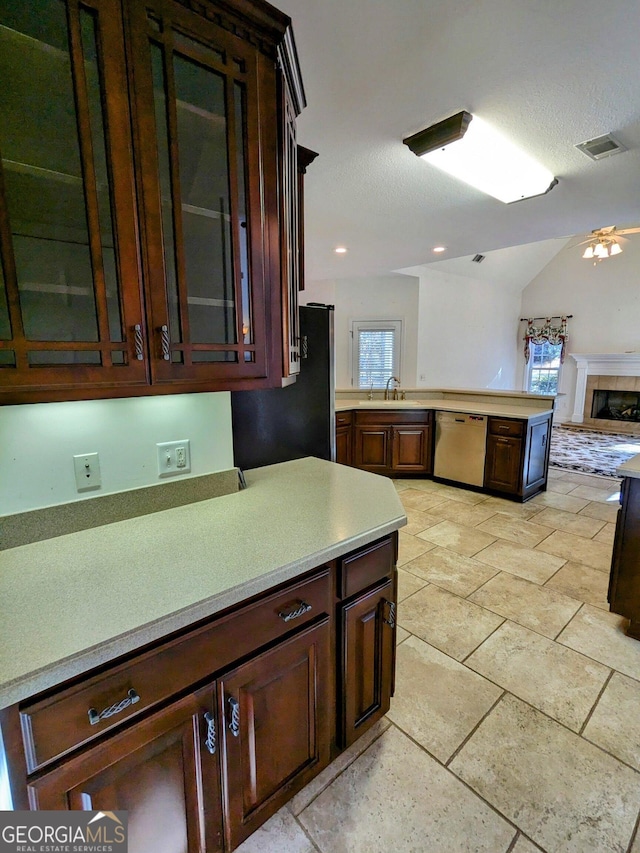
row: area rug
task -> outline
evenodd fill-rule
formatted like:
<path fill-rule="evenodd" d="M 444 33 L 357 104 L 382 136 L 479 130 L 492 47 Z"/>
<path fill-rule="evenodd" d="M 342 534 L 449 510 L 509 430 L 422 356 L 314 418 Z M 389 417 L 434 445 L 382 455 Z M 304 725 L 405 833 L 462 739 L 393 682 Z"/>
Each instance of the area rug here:
<path fill-rule="evenodd" d="M 588 473 L 616 477 L 616 468 L 633 456 L 640 453 L 640 437 L 636 436 L 602 433 L 593 431 L 559 427 L 553 427 L 551 436 L 550 457 L 550 465 L 557 467 Z"/>

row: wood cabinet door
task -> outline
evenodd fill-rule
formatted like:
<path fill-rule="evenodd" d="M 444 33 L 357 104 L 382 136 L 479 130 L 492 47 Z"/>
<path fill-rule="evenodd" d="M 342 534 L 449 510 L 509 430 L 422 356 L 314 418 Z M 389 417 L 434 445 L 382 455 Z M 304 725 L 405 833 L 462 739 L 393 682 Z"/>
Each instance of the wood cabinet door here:
<path fill-rule="evenodd" d="M 4 4 L 0 13 L 0 78 L 11 83 L 0 88 L 0 403 L 73 399 L 92 395 L 84 389 L 144 385 L 148 382 L 144 338 L 141 276 L 136 236 L 135 192 L 122 14 L 119 0 L 93 0 L 85 3 L 44 0 L 35 4 Z"/>
<path fill-rule="evenodd" d="M 406 425 L 408 426 L 394 426 L 392 436 L 392 460 L 391 467 L 395 473 L 431 473 L 430 457 L 431 437 L 431 430 L 429 426 Z"/>
<path fill-rule="evenodd" d="M 390 579 L 342 608 L 342 649 L 341 696 L 342 717 L 341 746 L 347 747 L 389 710 L 392 690 L 395 646 L 395 607 L 394 581 Z"/>
<path fill-rule="evenodd" d="M 518 438 L 489 435 L 487 441 L 484 487 L 510 493 L 516 493 L 520 490 L 521 478 L 522 439 Z"/>
<path fill-rule="evenodd" d="M 336 462 L 346 465 L 352 465 L 352 428 L 348 426 L 346 427 L 338 427 L 336 430 Z"/>
<path fill-rule="evenodd" d="M 544 421 L 530 426 L 528 433 L 526 457 L 524 466 L 523 481 L 525 489 L 533 487 L 537 484 L 546 482 L 548 468 L 550 421 Z"/>
<path fill-rule="evenodd" d="M 220 785 L 217 734 L 215 730 L 215 688 L 211 686 L 170 706 L 65 762 L 57 769 L 30 783 L 28 790 L 31 808 L 43 810 L 128 810 L 129 853 L 212 853 L 223 850 Z"/>
<path fill-rule="evenodd" d="M 363 426 L 356 426 L 354 436 L 354 462 L 356 467 L 375 472 L 384 473 L 390 468 L 390 451 L 391 427 Z"/>
<path fill-rule="evenodd" d="M 219 680 L 220 717 L 222 724 L 226 842 L 231 849 L 237 846 L 329 762 L 331 733 L 330 720 L 331 701 L 330 622 L 329 617 L 252 659 Z"/>
<path fill-rule="evenodd" d="M 127 0 L 135 101 L 135 136 L 141 179 L 142 235 L 148 296 L 152 379 L 153 383 L 187 382 L 192 389 L 214 390 L 233 386 L 233 380 L 266 379 L 277 362 L 278 378 L 282 377 L 282 363 L 278 188 L 278 111 L 275 63 L 259 50 L 260 41 L 246 29 L 246 40 L 233 33 L 245 27 L 218 25 L 219 14 L 208 14 L 203 4 L 201 15 L 176 2 Z"/>

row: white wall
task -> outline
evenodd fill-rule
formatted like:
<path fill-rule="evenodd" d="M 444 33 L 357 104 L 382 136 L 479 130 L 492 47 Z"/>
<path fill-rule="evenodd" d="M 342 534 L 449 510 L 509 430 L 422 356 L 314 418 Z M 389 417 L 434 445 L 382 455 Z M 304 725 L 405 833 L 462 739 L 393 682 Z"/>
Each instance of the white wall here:
<path fill-rule="evenodd" d="M 443 387 L 513 389 L 521 387 L 516 378 L 517 348 L 517 322 L 520 315 L 521 290 L 519 285 L 510 285 L 504 282 L 496 283 L 423 268 L 420 276 L 417 374 L 419 387 Z"/>
<path fill-rule="evenodd" d="M 567 353 L 617 353 L 640 350 L 640 239 L 635 234 L 625 244 L 622 254 L 602 261 L 596 265 L 581 257 L 582 248 L 570 247 L 560 252 L 522 292 L 522 317 L 547 316 L 566 313 L 575 315 L 569 320 Z M 575 362 L 567 355 L 562 371 L 560 389 L 565 396 L 559 397 L 556 405 L 558 420 L 570 420 L 574 404 L 576 373 Z M 518 350 L 518 377 L 523 378 L 524 358 L 520 340 Z M 519 338 L 524 332 L 524 324 L 521 325 Z"/>
<path fill-rule="evenodd" d="M 0 515 L 68 502 L 158 483 L 156 442 L 190 439 L 192 476 L 233 468 L 230 393 L 224 392 L 134 398 L 7 406 L 0 408 Z M 76 491 L 72 455 L 99 452 L 102 483 L 101 489 L 80 493 Z"/>
<path fill-rule="evenodd" d="M 391 275 L 378 277 L 314 282 L 308 283 L 301 295 L 301 302 L 321 302 L 335 305 L 335 325 L 336 389 L 347 389 L 351 387 L 351 321 L 356 320 L 371 320 L 378 319 L 401 320 L 403 324 L 403 344 L 400 375 L 401 385 L 408 388 L 416 386 L 416 371 L 418 340 L 418 317 L 419 285 L 417 277 L 404 275 Z"/>

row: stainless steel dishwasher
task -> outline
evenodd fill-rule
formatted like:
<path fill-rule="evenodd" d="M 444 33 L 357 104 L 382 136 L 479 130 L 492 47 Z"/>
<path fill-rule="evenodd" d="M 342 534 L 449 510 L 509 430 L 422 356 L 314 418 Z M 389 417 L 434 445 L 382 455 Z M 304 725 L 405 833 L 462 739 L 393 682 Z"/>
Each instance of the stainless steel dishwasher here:
<path fill-rule="evenodd" d="M 487 421 L 486 416 L 444 411 L 436 411 L 436 422 L 434 468 L 434 476 L 471 485 L 483 486 L 484 480 Z"/>

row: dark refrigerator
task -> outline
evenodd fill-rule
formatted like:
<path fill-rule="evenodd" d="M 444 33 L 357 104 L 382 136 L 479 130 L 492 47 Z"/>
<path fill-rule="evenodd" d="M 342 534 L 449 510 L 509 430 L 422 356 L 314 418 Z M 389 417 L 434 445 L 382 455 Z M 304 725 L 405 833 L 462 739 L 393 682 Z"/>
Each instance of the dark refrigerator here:
<path fill-rule="evenodd" d="M 295 382 L 283 388 L 231 392 L 234 455 L 234 464 L 241 469 L 249 469 L 309 456 L 335 461 L 335 402 L 334 343 L 334 313 L 332 305 L 311 304 L 300 307 L 300 371 Z"/>

